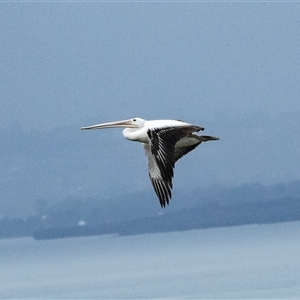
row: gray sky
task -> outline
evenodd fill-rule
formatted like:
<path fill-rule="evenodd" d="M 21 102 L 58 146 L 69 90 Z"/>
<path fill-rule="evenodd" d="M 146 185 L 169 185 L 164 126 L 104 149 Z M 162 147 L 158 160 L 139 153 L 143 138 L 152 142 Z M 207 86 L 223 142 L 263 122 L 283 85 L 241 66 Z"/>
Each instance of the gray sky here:
<path fill-rule="evenodd" d="M 19 124 L 27 131 L 37 130 L 47 132 L 71 127 L 76 132 L 82 126 L 139 116 L 146 119 L 180 119 L 205 127 L 205 134 L 219 136 L 222 140 L 205 144 L 178 163 L 176 170 L 176 185 L 182 189 L 195 187 L 195 183 L 207 186 L 216 184 L 229 185 L 256 182 L 269 184 L 300 179 L 299 137 L 300 89 L 299 80 L 300 76 L 300 3 L 294 3 L 141 3 L 54 3 L 45 2 L 41 3 L 0 3 L 1 74 L 0 94 L 1 100 L 0 129 L 5 130 Z M 136 190 L 142 190 L 150 185 L 147 178 L 145 161 L 140 147 L 125 140 L 119 130 L 114 131 L 78 132 L 92 139 L 99 139 L 99 149 L 98 166 L 105 168 L 111 178 L 105 185 L 108 190 L 114 185 L 113 180 L 117 180 L 121 190 L 134 182 Z M 108 152 L 105 163 L 101 164 L 101 154 Z M 129 168 L 137 172 L 124 177 Z M 99 170 L 99 180 L 104 179 L 105 174 Z"/>

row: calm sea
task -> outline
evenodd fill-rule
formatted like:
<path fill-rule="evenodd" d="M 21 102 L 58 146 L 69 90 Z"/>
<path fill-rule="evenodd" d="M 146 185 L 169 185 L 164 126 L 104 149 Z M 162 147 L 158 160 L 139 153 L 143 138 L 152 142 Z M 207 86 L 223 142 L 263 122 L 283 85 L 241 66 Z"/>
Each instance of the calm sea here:
<path fill-rule="evenodd" d="M 175 298 L 253 298 L 300 298 L 300 222 L 266 225 L 255 225 L 158 234 L 151 234 L 132 236 L 102 236 L 39 241 L 29 238 L 0 240 L 0 298 L 57 298 L 61 299 L 66 298 L 130 299 Z"/>

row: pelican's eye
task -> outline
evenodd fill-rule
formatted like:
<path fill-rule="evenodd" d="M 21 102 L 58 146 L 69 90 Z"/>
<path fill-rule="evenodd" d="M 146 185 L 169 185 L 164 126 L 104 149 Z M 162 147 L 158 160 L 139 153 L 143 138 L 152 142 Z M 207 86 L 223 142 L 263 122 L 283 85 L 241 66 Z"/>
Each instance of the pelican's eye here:
<path fill-rule="evenodd" d="M 136 122 L 136 119 L 134 117 L 133 122 Z"/>

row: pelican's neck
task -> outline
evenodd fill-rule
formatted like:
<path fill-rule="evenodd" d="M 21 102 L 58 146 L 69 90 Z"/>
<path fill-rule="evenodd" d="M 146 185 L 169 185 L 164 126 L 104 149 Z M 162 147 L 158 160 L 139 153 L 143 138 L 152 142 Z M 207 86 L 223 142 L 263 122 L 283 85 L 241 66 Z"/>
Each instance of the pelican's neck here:
<path fill-rule="evenodd" d="M 148 143 L 148 136 L 145 127 L 141 127 L 143 128 L 125 128 L 123 131 L 123 136 L 127 139 L 131 141 L 134 141 L 144 143 Z"/>

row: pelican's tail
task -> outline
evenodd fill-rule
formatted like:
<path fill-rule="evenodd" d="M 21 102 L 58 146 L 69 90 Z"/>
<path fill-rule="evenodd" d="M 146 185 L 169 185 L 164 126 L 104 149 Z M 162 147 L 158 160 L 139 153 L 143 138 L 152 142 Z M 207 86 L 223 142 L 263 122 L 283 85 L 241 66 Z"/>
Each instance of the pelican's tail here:
<path fill-rule="evenodd" d="M 204 142 L 214 140 L 219 140 L 219 138 L 217 137 L 212 136 L 200 135 L 202 136 L 197 136 L 199 141 L 202 142 Z"/>

